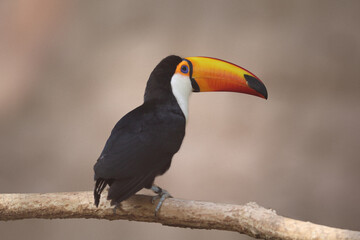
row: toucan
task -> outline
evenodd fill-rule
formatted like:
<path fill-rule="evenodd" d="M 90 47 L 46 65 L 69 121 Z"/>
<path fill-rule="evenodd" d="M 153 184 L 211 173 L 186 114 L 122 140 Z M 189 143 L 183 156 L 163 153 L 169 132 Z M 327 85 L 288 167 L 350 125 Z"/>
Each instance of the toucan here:
<path fill-rule="evenodd" d="M 115 211 L 119 204 L 144 188 L 151 189 L 156 195 L 152 200 L 160 199 L 155 209 L 155 216 L 165 199 L 171 196 L 167 191 L 154 184 L 154 179 L 158 176 L 163 174 L 169 169 L 173 156 L 179 149 L 183 141 L 188 114 L 188 102 L 191 92 L 225 91 L 245 93 L 267 99 L 268 95 L 266 88 L 262 81 L 248 70 L 227 61 L 209 57 L 192 57 L 182 58 L 178 56 L 172 55 L 162 59 L 149 76 L 146 87 L 143 104 L 128 113 L 117 122 L 110 135 L 94 167 L 94 178 L 95 182 L 94 197 L 96 207 L 98 207 L 101 193 L 108 184 L 109 188 L 107 199 L 111 200 L 110 204 L 115 206 Z"/>

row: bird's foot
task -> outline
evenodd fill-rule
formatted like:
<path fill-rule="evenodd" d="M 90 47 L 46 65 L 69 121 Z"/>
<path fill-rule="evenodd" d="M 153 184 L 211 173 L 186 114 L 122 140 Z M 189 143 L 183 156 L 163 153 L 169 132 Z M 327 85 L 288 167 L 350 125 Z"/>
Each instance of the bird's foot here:
<path fill-rule="evenodd" d="M 113 212 L 115 215 L 116 213 L 116 211 L 119 207 L 120 209 L 121 203 L 116 202 L 112 205 L 114 205 Z"/>
<path fill-rule="evenodd" d="M 166 198 L 172 198 L 172 197 L 169 192 L 164 189 L 161 188 L 155 185 L 152 185 L 151 189 L 154 193 L 159 194 L 152 198 L 152 202 L 154 205 L 154 202 L 158 199 L 160 199 L 155 209 L 155 216 L 157 216 L 157 214 L 159 211 L 163 203 Z"/>

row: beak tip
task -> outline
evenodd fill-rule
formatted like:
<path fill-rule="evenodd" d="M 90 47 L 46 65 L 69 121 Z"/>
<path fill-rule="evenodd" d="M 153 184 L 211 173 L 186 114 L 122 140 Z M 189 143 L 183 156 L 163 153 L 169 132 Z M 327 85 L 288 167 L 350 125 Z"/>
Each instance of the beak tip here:
<path fill-rule="evenodd" d="M 268 98 L 268 94 L 267 91 L 265 91 L 264 95 L 263 95 L 265 100 L 269 99 Z M 266 88 L 264 89 L 266 90 Z"/>
<path fill-rule="evenodd" d="M 265 99 L 268 99 L 268 95 L 267 90 L 264 84 L 258 79 L 257 78 L 250 75 L 245 74 L 244 76 L 247 82 L 249 87 L 253 89 L 258 93 Z"/>

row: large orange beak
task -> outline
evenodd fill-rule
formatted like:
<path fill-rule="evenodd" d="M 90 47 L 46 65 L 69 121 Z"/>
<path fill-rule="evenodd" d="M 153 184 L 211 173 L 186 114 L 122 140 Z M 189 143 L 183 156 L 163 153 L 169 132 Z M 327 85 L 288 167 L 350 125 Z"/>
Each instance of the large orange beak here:
<path fill-rule="evenodd" d="M 245 69 L 229 62 L 218 59 L 206 57 L 189 57 L 184 59 L 190 64 L 190 77 L 192 81 L 193 90 L 196 92 L 215 91 L 227 91 L 245 93 L 261 97 L 267 99 L 268 96 L 266 88 L 262 81 L 253 74 Z"/>

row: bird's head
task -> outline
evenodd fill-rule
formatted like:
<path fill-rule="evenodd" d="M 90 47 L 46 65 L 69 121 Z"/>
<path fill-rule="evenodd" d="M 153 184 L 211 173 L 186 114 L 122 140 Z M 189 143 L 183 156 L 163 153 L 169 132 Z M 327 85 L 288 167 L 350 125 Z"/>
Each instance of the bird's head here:
<path fill-rule="evenodd" d="M 160 86 L 163 90 L 166 85 L 175 97 L 185 116 L 187 117 L 188 99 L 191 92 L 199 92 L 224 91 L 244 93 L 257 96 L 266 99 L 268 96 L 266 88 L 262 81 L 249 71 L 235 64 L 219 59 L 207 57 L 193 57 L 181 58 L 177 56 L 169 56 L 161 61 L 153 71 L 148 82 L 147 90 L 150 89 L 159 90 Z M 146 99 L 146 92 L 145 94 L 145 101 Z"/>

